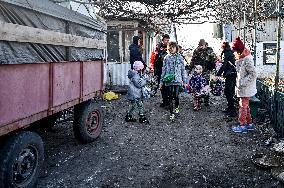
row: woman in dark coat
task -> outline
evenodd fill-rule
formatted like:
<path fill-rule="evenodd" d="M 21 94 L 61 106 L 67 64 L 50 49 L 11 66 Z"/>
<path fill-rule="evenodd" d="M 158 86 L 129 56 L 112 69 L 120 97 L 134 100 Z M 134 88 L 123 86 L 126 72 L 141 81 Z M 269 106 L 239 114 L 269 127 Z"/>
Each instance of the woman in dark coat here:
<path fill-rule="evenodd" d="M 140 37 L 138 36 L 134 36 L 133 39 L 133 43 L 129 46 L 130 54 L 130 59 L 131 69 L 133 69 L 133 65 L 135 61 L 140 61 L 145 65 L 143 66 L 147 67 L 144 60 L 143 60 L 141 51 L 140 50 Z"/>
<path fill-rule="evenodd" d="M 230 117 L 235 117 L 236 115 L 236 111 L 234 103 L 234 99 L 236 82 L 237 72 L 236 73 L 235 59 L 234 52 L 232 51 L 230 46 L 228 42 L 224 42 L 222 45 L 222 50 L 223 48 L 222 54 L 223 64 L 219 71 L 217 72 L 216 76 L 221 76 L 222 74 L 225 79 L 225 86 L 224 93 L 227 100 L 227 108 L 223 111 Z"/>

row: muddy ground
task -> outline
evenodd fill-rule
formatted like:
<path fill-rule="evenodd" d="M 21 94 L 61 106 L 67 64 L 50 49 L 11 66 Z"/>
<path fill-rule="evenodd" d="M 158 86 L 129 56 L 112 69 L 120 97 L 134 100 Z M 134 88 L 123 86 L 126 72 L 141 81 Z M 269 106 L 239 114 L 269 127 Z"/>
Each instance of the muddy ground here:
<path fill-rule="evenodd" d="M 129 104 L 124 97 L 120 100 L 104 103 L 105 118 L 104 129 L 99 139 L 91 144 L 83 145 L 75 141 L 72 130 L 72 121 L 66 122 L 56 126 L 53 131 L 42 134 L 45 143 L 46 159 L 43 170 L 37 188 L 46 187 L 50 188 L 57 187 L 96 187 L 100 188 L 117 187 L 146 187 L 158 187 L 162 188 L 181 187 L 261 187 L 265 188 L 274 187 L 284 187 L 272 177 L 269 170 L 264 170 L 256 166 L 251 162 L 250 157 L 257 152 L 268 152 L 268 148 L 262 145 L 266 137 L 260 129 L 246 134 L 235 134 L 230 131 L 231 122 L 225 121 L 221 110 L 224 104 L 224 100 L 217 97 L 212 99 L 210 107 L 204 108 L 197 113 L 192 110 L 191 98 L 184 94 L 181 98 L 181 117 L 174 123 L 169 123 L 169 115 L 166 110 L 159 108 L 159 97 L 153 98 L 145 104 L 151 125 L 142 125 L 138 123 L 124 123 L 124 117 Z"/>

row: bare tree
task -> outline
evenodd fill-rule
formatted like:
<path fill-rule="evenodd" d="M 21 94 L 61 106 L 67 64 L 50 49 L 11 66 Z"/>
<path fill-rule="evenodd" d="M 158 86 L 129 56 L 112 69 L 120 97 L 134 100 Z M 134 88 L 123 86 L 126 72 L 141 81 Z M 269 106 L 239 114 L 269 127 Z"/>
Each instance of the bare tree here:
<path fill-rule="evenodd" d="M 99 15 L 107 19 L 115 19 L 113 18 L 127 19 L 131 18 L 141 20 L 153 25 L 161 25 L 174 23 L 181 24 L 185 24 L 209 22 L 231 23 L 237 20 L 243 19 L 244 15 L 246 16 L 248 27 L 252 27 L 255 14 L 254 7 L 254 0 L 243 1 L 231 0 L 88 0 L 87 2 L 83 0 L 70 0 L 74 2 L 88 4 L 92 4 L 97 7 L 99 11 Z M 276 5 L 274 1 L 266 0 L 257 0 L 257 17 L 259 21 L 273 15 Z"/>

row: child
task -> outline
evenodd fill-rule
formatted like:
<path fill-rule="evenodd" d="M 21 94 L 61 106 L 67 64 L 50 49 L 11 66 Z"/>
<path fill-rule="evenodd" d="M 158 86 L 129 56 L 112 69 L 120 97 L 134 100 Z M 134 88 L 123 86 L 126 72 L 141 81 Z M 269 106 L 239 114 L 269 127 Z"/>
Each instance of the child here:
<path fill-rule="evenodd" d="M 232 48 L 237 54 L 236 53 L 237 58 L 236 65 L 237 78 L 236 83 L 236 92 L 237 96 L 239 99 L 239 118 L 238 122 L 232 129 L 233 132 L 238 133 L 245 133 L 249 130 L 253 130 L 256 128 L 255 127 L 253 123 L 250 111 L 249 104 L 250 97 L 254 96 L 257 92 L 256 84 L 257 76 L 256 70 L 254 65 L 253 64 L 253 58 L 250 51 L 246 48 L 244 44 L 240 39 L 239 37 L 233 41 Z"/>
<path fill-rule="evenodd" d="M 142 71 L 144 68 L 144 66 L 142 62 L 140 61 L 135 61 L 133 65 L 133 70 L 129 70 L 128 75 L 129 80 L 130 78 L 130 83 L 128 89 L 128 98 L 130 101 L 132 105 L 125 118 L 125 121 L 128 122 L 136 122 L 136 120 L 133 116 L 135 110 L 138 108 L 139 114 L 140 115 L 139 122 L 142 123 L 149 123 L 149 122 L 146 118 L 144 112 L 144 107 L 142 97 L 142 88 L 145 87 L 146 83 L 146 81 L 142 76 Z"/>
<path fill-rule="evenodd" d="M 203 74 L 203 69 L 201 65 L 196 65 L 195 67 L 195 71 L 193 75 L 190 80 L 190 85 L 193 93 L 194 99 L 193 106 L 194 104 L 194 110 L 196 111 L 201 109 L 201 98 L 204 97 L 208 97 L 210 91 L 209 86 L 206 79 L 203 77 L 202 72 Z"/>
<path fill-rule="evenodd" d="M 183 57 L 178 53 L 178 46 L 176 42 L 170 42 L 168 47 L 170 53 L 165 57 L 163 65 L 161 79 L 161 83 L 160 88 L 164 83 L 167 94 L 167 98 L 169 99 L 173 99 L 175 103 L 175 105 L 169 104 L 170 106 L 170 114 L 171 112 L 170 120 L 174 120 L 176 115 L 178 115 L 180 110 L 179 109 L 179 93 L 181 88 L 182 90 L 182 85 L 185 85 L 187 78 Z"/>

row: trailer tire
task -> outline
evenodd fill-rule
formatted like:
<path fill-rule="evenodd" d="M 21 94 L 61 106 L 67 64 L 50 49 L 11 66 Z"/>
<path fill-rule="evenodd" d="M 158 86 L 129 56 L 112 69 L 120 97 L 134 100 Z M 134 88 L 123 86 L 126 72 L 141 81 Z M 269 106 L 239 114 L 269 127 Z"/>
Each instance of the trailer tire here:
<path fill-rule="evenodd" d="M 76 139 L 83 143 L 89 143 L 95 141 L 99 136 L 102 130 L 103 124 L 103 113 L 101 108 L 94 100 L 90 100 L 90 101 L 85 102 L 74 107 L 74 119 L 73 128 L 74 134 Z"/>
<path fill-rule="evenodd" d="M 24 132 L 20 132 L 8 137 L 0 149 L 0 187 L 19 188 L 29 188 L 34 187 L 37 181 L 39 174 L 41 166 L 44 160 L 44 149 L 43 142 L 41 138 L 37 133 L 31 132 L 26 131 Z"/>

